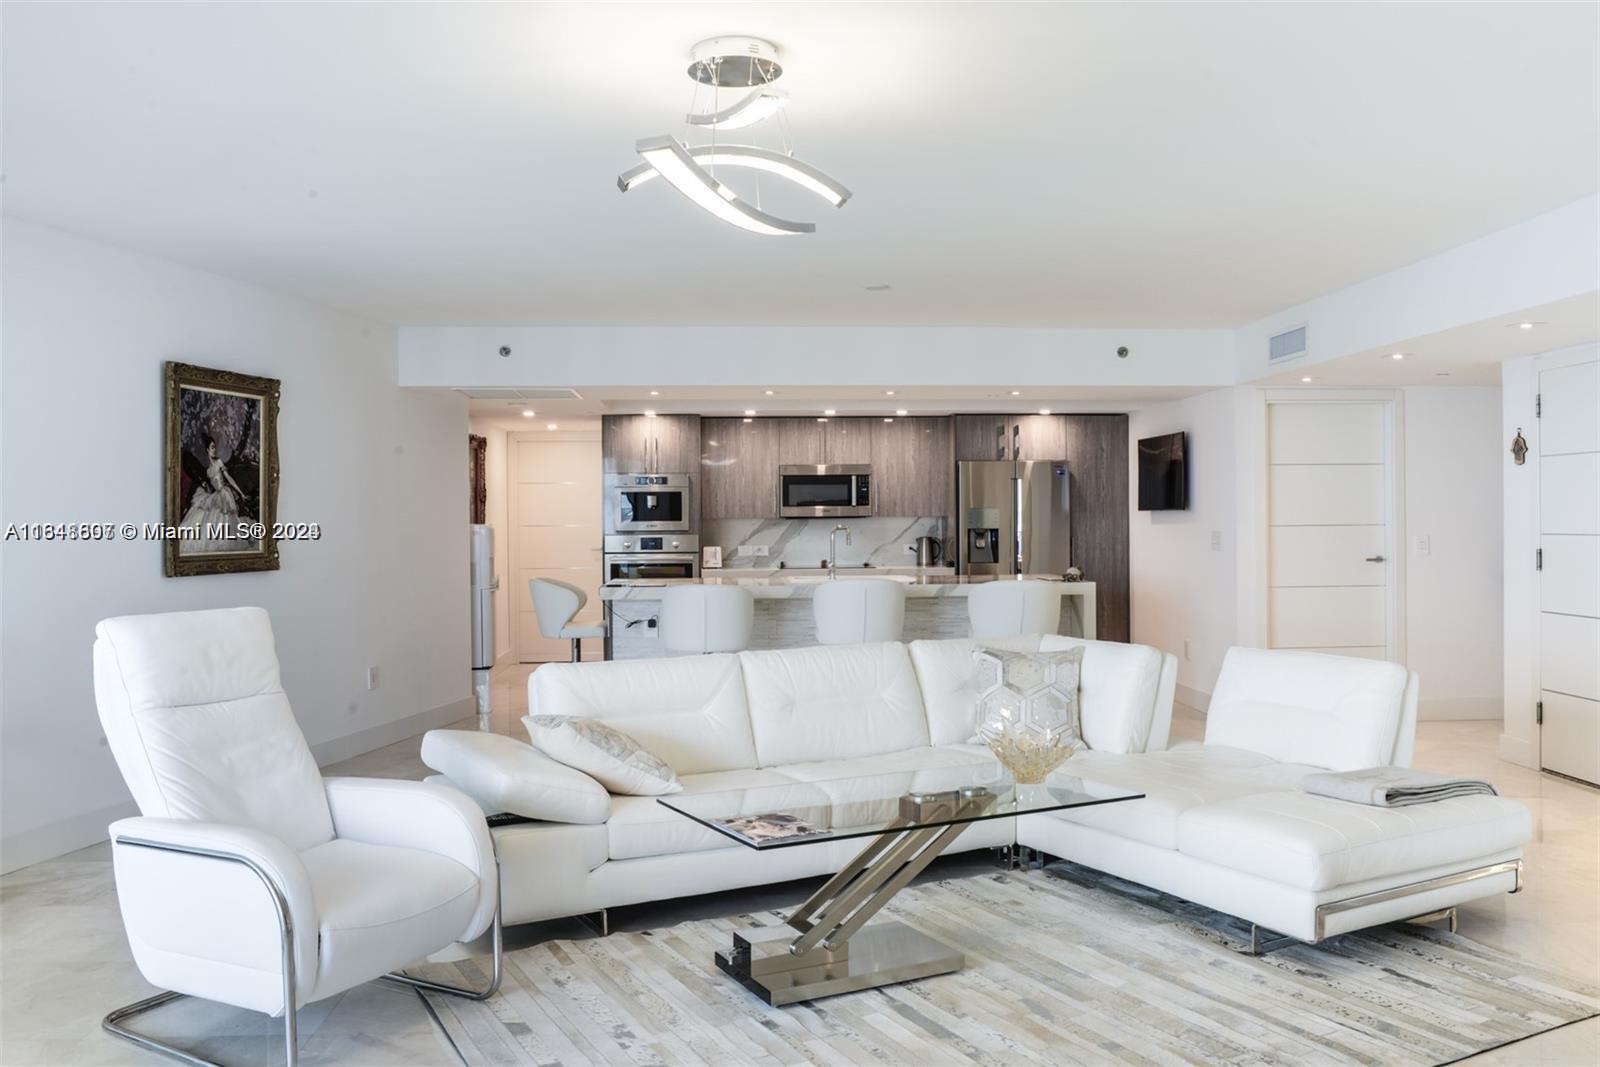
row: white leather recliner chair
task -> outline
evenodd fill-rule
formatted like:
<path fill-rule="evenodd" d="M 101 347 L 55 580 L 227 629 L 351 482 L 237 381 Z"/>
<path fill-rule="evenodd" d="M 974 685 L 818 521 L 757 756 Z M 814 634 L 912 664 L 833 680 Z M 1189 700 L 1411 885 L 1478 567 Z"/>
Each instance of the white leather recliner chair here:
<path fill-rule="evenodd" d="M 268 615 L 258 607 L 107 619 L 96 626 L 94 673 L 96 701 L 107 741 L 142 814 L 110 825 L 117 895 L 132 954 L 144 978 L 167 991 L 109 1013 L 102 1025 L 115 1035 L 190 1063 L 206 1062 L 123 1027 L 123 1022 L 184 995 L 283 1016 L 287 1064 L 297 1063 L 296 1008 L 381 977 L 440 992 L 487 1000 L 501 983 L 501 935 L 497 862 L 482 810 L 456 789 L 410 781 L 321 777 L 282 688 Z M 457 988 L 388 972 L 492 930 L 493 974 L 485 990 Z"/>

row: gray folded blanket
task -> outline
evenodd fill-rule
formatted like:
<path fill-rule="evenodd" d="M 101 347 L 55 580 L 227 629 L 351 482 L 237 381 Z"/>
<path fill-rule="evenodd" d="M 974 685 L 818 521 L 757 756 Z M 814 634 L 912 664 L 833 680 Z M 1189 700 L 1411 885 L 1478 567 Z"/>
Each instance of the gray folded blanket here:
<path fill-rule="evenodd" d="M 1321 772 L 1305 776 L 1298 782 L 1301 792 L 1352 802 L 1385 807 L 1397 807 L 1431 802 L 1469 795 L 1498 795 L 1494 785 L 1482 780 L 1450 777 L 1396 766 L 1383 766 L 1345 772 Z"/>

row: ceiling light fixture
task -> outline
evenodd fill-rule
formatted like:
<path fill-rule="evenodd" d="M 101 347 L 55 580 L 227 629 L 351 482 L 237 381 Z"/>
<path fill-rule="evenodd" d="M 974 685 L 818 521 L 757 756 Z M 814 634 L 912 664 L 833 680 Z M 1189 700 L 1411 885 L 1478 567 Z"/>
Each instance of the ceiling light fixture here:
<path fill-rule="evenodd" d="M 530 409 L 528 410 L 523 410 L 521 413 L 522 417 L 527 418 L 531 418 L 535 416 L 536 412 Z"/>
<path fill-rule="evenodd" d="M 1303 383 L 1309 383 L 1313 381 L 1313 378 L 1310 376 L 1304 376 L 1299 380 Z"/>
<path fill-rule="evenodd" d="M 559 424 L 551 423 L 546 426 L 547 431 L 554 431 L 559 429 Z"/>
<path fill-rule="evenodd" d="M 775 395 L 775 391 L 771 389 L 764 390 L 764 395 L 771 396 Z"/>
<path fill-rule="evenodd" d="M 835 409 L 825 409 L 823 413 L 826 416 L 834 416 L 836 413 Z"/>
<path fill-rule="evenodd" d="M 1538 323 L 1531 321 L 1525 321 L 1515 324 L 1519 329 L 1526 330 L 1532 330 Z"/>
<path fill-rule="evenodd" d="M 1401 352 L 1394 352 L 1390 354 L 1389 358 L 1393 360 L 1403 360 L 1405 357 L 1405 353 Z"/>
<path fill-rule="evenodd" d="M 895 414 L 902 417 L 907 415 L 908 411 L 905 409 L 897 409 Z"/>
<path fill-rule="evenodd" d="M 788 104 L 788 95 L 784 90 L 772 88 L 762 88 L 754 91 L 729 107 L 713 113 L 692 113 L 685 116 L 686 123 L 691 126 L 723 130 L 743 128 L 758 123 L 775 114 Z"/>
<path fill-rule="evenodd" d="M 751 169 L 769 173 L 798 185 L 837 207 L 851 198 L 849 190 L 818 169 L 795 159 L 781 114 L 788 101 L 787 94 L 771 85 L 782 73 L 775 44 L 755 37 L 712 38 L 693 46 L 688 76 L 695 81 L 697 98 L 700 84 L 712 87 L 711 111 L 695 111 L 693 100 L 686 120 L 689 130 L 711 130 L 710 144 L 691 146 L 668 134 L 638 140 L 635 146 L 644 163 L 618 175 L 617 184 L 622 193 L 659 176 L 702 209 L 735 226 L 762 235 L 791 235 L 815 232 L 815 224 L 776 217 L 744 199 L 717 178 L 716 168 Z M 715 131 L 753 126 L 772 116 L 779 116 L 780 151 L 753 145 L 719 144 Z M 754 89 L 729 108 L 718 108 L 718 93 L 723 88 Z"/>
<path fill-rule="evenodd" d="M 649 395 L 653 397 L 660 395 L 659 391 L 655 390 L 650 390 Z"/>
<path fill-rule="evenodd" d="M 891 389 L 892 390 L 886 390 L 885 393 L 886 396 L 892 396 L 896 395 L 896 391 Z"/>
<path fill-rule="evenodd" d="M 1051 409 L 1047 408 L 1039 409 L 1038 415 L 1047 416 L 1051 414 Z"/>
<path fill-rule="evenodd" d="M 643 415 L 648 418 L 656 418 L 656 411 L 649 409 L 643 410 Z"/>
<path fill-rule="evenodd" d="M 753 409 L 746 409 L 743 413 L 746 417 L 750 417 L 756 415 L 756 411 Z"/>
<path fill-rule="evenodd" d="M 1010 395 L 1016 397 L 1021 395 L 1021 390 L 1011 390 Z"/>

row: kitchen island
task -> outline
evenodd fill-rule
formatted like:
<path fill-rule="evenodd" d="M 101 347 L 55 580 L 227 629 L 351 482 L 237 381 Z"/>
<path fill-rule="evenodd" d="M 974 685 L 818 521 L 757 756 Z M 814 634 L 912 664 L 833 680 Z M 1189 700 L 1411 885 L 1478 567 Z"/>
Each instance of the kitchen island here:
<path fill-rule="evenodd" d="M 833 579 L 825 570 L 776 570 L 728 569 L 695 579 L 616 582 L 602 586 L 598 595 L 605 604 L 608 626 L 607 659 L 634 659 L 674 655 L 661 647 L 657 626 L 663 588 L 683 584 L 734 585 L 749 589 L 755 600 L 755 617 L 750 647 L 757 650 L 802 647 L 817 644 L 811 598 L 820 583 L 878 578 L 903 583 L 907 595 L 903 641 L 969 636 L 966 596 L 974 586 L 997 581 L 1015 581 L 1011 576 L 957 576 L 947 568 L 840 568 Z M 1094 582 L 1059 582 L 1063 595 L 1059 633 L 1095 638 L 1096 588 Z M 1030 576 L 1048 580 L 1055 576 Z"/>

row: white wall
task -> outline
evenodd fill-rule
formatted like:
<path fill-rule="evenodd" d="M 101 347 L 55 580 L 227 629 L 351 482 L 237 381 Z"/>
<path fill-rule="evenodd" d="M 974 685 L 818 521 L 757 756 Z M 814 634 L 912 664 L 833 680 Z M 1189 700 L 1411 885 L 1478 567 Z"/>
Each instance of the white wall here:
<path fill-rule="evenodd" d="M 1236 614 L 1235 543 L 1235 389 L 1220 389 L 1198 396 L 1142 409 L 1129 414 L 1130 445 L 1142 438 L 1179 431 L 1188 433 L 1190 505 L 1186 511 L 1144 512 L 1137 510 L 1137 450 L 1130 447 L 1130 528 L 1129 537 L 1133 641 L 1162 649 L 1179 657 L 1179 701 L 1205 710 L 1226 649 L 1235 642 Z"/>
<path fill-rule="evenodd" d="M 494 530 L 495 545 L 494 549 L 495 575 L 500 584 L 500 591 L 495 598 L 496 664 L 507 661 L 513 648 L 509 609 L 511 594 L 508 576 L 509 546 L 508 497 L 507 430 L 492 420 L 474 418 L 469 420 L 469 432 L 486 438 L 485 461 L 486 494 L 485 520 Z"/>
<path fill-rule="evenodd" d="M 1404 464 L 1406 552 L 1406 659 L 1421 678 L 1420 718 L 1429 719 L 1500 719 L 1502 715 L 1502 575 L 1500 395 L 1499 387 L 1438 387 L 1404 388 Z M 1418 538 L 1427 538 L 1430 551 L 1419 555 Z"/>
<path fill-rule="evenodd" d="M 101 735 L 92 695 L 91 652 L 94 622 L 110 615 L 254 604 L 272 612 L 285 684 L 302 727 L 321 760 L 341 759 L 470 712 L 464 444 L 467 420 L 462 398 L 397 388 L 394 328 L 7 218 L 0 247 L 4 305 L 0 360 L 0 522 L 159 520 L 162 489 L 162 361 L 171 359 L 281 378 L 281 521 L 319 521 L 326 534 L 318 543 L 284 543 L 280 572 L 166 579 L 159 543 L 6 543 L 0 551 L 0 660 L 3 865 L 7 870 L 103 839 L 106 823 L 133 810 Z M 380 686 L 366 692 L 365 669 L 380 668 Z"/>

